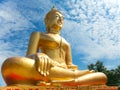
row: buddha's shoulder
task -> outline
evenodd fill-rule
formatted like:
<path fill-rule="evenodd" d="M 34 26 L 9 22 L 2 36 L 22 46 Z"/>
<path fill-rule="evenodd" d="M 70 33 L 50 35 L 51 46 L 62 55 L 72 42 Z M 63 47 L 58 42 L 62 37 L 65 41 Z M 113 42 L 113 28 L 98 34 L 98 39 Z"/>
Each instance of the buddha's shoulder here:
<path fill-rule="evenodd" d="M 65 46 L 70 46 L 70 43 L 64 38 L 62 38 L 62 41 Z"/>
<path fill-rule="evenodd" d="M 33 35 L 41 34 L 41 32 L 35 31 L 30 34 Z"/>
<path fill-rule="evenodd" d="M 35 31 L 31 33 L 31 36 L 46 36 L 46 34 L 42 32 Z"/>

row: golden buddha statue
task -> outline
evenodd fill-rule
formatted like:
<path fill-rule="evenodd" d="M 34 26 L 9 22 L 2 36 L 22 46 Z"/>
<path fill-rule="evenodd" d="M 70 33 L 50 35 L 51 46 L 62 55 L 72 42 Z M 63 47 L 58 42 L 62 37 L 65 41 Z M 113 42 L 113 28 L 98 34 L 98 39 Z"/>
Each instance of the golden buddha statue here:
<path fill-rule="evenodd" d="M 34 32 L 31 35 L 28 48 L 26 57 L 13 57 L 6 59 L 2 66 L 2 75 L 7 85 L 41 85 L 39 84 L 43 82 L 48 83 L 58 83 L 72 85 L 88 85 L 105 84 L 107 80 L 107 78 L 105 74 L 101 72 L 94 72 L 92 69 L 91 71 L 87 70 L 78 70 L 78 67 L 72 63 L 72 59 L 71 52 L 70 44 L 62 37 L 60 35 L 60 31 L 63 25 L 63 22 L 64 18 L 62 13 L 55 8 L 52 8 L 52 10 L 48 12 L 44 20 L 46 25 L 46 29 L 47 31 L 46 33 Z"/>

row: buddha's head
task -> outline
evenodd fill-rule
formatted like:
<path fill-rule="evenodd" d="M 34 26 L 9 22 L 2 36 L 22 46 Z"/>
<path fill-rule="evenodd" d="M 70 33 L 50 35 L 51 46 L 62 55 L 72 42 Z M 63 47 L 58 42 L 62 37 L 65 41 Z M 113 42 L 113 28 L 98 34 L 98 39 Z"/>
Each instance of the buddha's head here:
<path fill-rule="evenodd" d="M 48 32 L 52 29 L 54 29 L 60 31 L 63 25 L 63 14 L 54 7 L 50 10 L 52 11 L 49 11 L 46 15 L 45 19 L 44 19 L 46 26 L 46 28 Z"/>

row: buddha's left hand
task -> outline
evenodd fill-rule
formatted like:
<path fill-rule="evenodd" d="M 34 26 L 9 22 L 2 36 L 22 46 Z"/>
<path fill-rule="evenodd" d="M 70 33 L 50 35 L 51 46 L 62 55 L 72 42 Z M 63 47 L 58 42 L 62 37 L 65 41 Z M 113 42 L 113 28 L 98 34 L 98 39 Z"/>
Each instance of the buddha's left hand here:
<path fill-rule="evenodd" d="M 78 66 L 73 64 L 69 65 L 67 65 L 68 69 L 74 70 L 78 70 Z"/>

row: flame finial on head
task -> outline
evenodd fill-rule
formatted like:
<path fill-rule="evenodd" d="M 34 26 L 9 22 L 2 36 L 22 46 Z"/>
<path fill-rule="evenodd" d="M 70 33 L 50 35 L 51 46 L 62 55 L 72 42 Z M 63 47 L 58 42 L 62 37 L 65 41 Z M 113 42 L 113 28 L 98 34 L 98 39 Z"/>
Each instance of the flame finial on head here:
<path fill-rule="evenodd" d="M 52 11 L 58 11 L 56 7 L 54 5 L 51 10 Z"/>
<path fill-rule="evenodd" d="M 57 10 L 57 9 L 54 5 L 51 10 Z"/>

